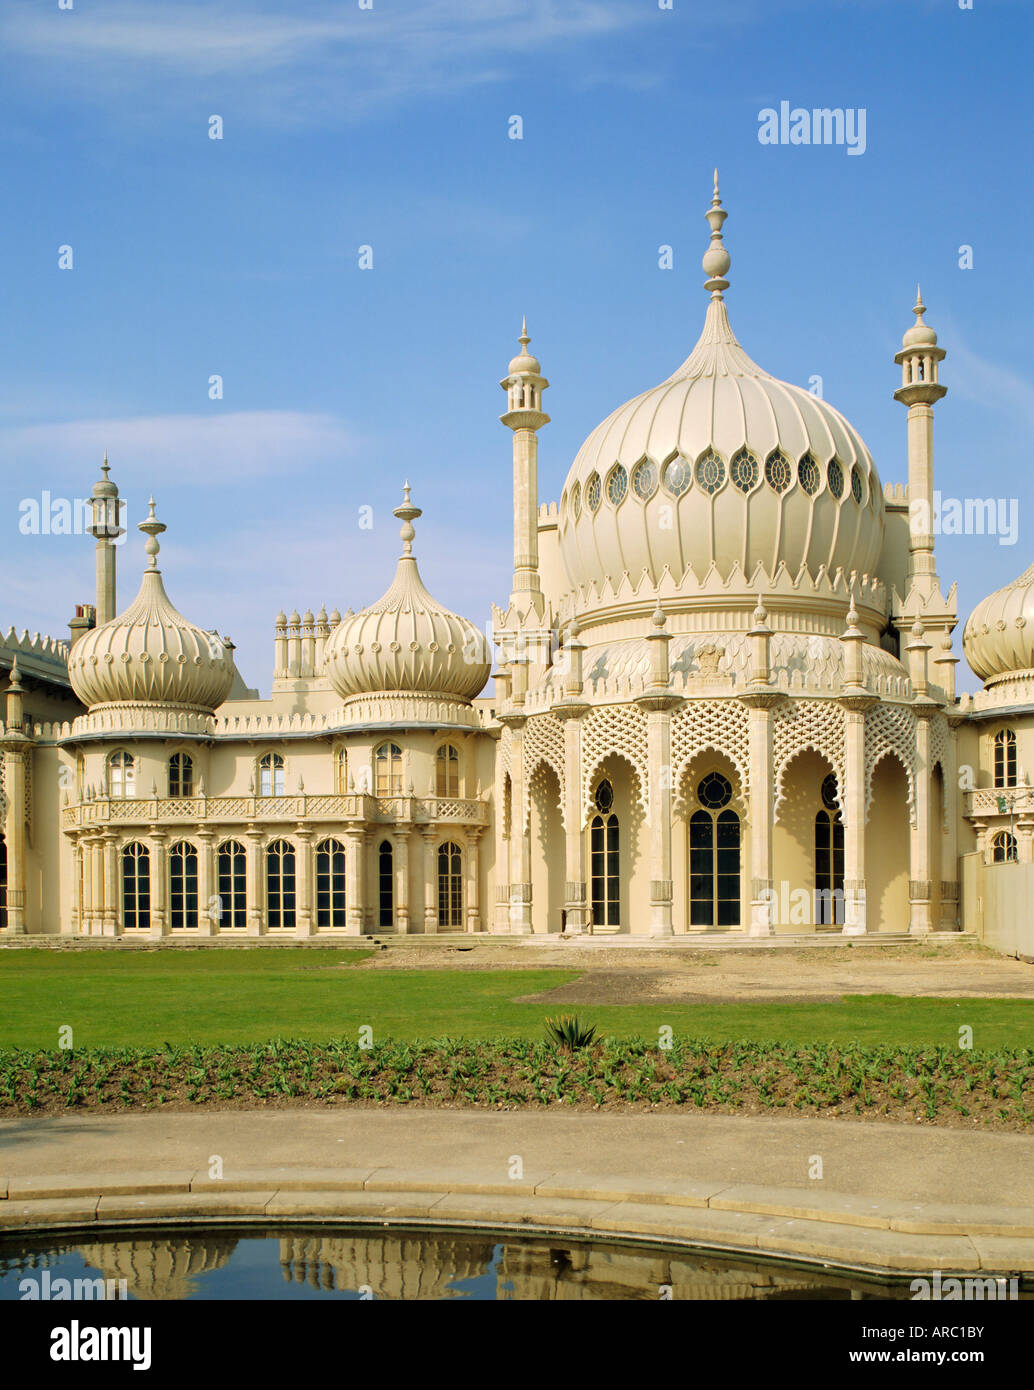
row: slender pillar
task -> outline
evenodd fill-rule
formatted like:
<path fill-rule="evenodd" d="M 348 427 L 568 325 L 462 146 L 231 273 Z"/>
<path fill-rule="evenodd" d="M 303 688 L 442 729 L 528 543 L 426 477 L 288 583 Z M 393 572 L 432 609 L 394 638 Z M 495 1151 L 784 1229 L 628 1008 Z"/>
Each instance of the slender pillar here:
<path fill-rule="evenodd" d="M 504 934 L 509 932 L 510 828 L 507 824 L 506 809 L 506 772 L 502 758 L 497 750 L 495 764 L 494 828 L 495 842 L 495 893 L 494 914 L 491 929 L 494 933 Z M 509 671 L 496 673 L 497 693 L 501 706 L 508 702 Z M 510 818 L 512 823 L 512 782 L 511 778 L 511 813 Z"/>
<path fill-rule="evenodd" d="M 298 938 L 309 938 L 313 933 L 313 858 L 311 845 L 313 830 L 305 824 L 299 824 L 295 831 L 296 869 L 296 922 L 295 933 Z"/>
<path fill-rule="evenodd" d="M 649 796 L 650 908 L 649 935 L 653 938 L 670 937 L 673 933 L 672 913 L 671 816 L 671 714 L 669 708 L 655 708 L 648 711 L 648 753 L 650 788 Z"/>
<path fill-rule="evenodd" d="M 410 926 L 410 905 L 409 878 L 410 874 L 409 853 L 410 827 L 397 825 L 395 833 L 396 839 L 394 861 L 396 890 L 395 899 L 396 932 L 401 935 L 408 934 Z"/>
<path fill-rule="evenodd" d="M 6 752 L 0 751 L 0 757 L 5 763 L 7 810 L 5 836 L 7 851 L 7 929 L 9 935 L 25 934 L 26 929 L 26 848 L 25 801 L 27 742 L 19 728 L 8 733 L 9 742 Z"/>
<path fill-rule="evenodd" d="M 106 828 L 103 833 L 102 854 L 105 904 L 104 911 L 104 935 L 113 937 L 121 935 L 120 900 L 118 877 L 118 852 L 116 842 L 116 830 Z"/>
<path fill-rule="evenodd" d="M 157 827 L 151 833 L 149 839 L 151 905 L 150 913 L 151 937 L 163 938 L 168 933 L 167 899 L 167 868 L 166 831 Z"/>
<path fill-rule="evenodd" d="M 429 826 L 421 831 L 424 844 L 423 856 L 424 933 L 428 935 L 438 933 L 437 887 L 437 857 L 436 844 L 438 836 L 437 827 Z"/>
<path fill-rule="evenodd" d="M 83 893 L 82 870 L 83 857 L 82 852 L 81 840 L 78 836 L 73 845 L 72 853 L 73 867 L 73 894 L 72 929 L 74 934 L 79 934 L 83 929 Z"/>
<path fill-rule="evenodd" d="M 949 726 L 942 766 L 943 825 L 935 828 L 941 835 L 942 852 L 940 857 L 941 891 L 941 911 L 939 929 L 945 931 L 960 930 L 960 896 L 958 866 L 958 819 L 960 814 L 957 757 L 957 728 L 960 721 L 948 719 Z"/>
<path fill-rule="evenodd" d="M 350 827 L 346 832 L 346 935 L 361 936 L 363 932 L 365 897 L 365 831 L 358 827 Z"/>
<path fill-rule="evenodd" d="M 81 932 L 86 935 L 92 935 L 94 928 L 93 882 L 93 862 L 91 838 L 88 833 L 81 835 L 78 851 L 81 865 L 82 881 L 81 887 L 82 901 L 82 908 L 80 916 Z"/>
<path fill-rule="evenodd" d="M 858 697 L 845 703 L 844 716 L 845 750 L 845 787 L 840 790 L 841 813 L 844 824 L 844 920 L 843 931 L 845 935 L 863 934 L 867 931 L 865 829 L 865 710 L 873 702 L 873 698 Z"/>
<path fill-rule="evenodd" d="M 930 716 L 933 711 L 930 706 L 917 706 L 915 785 L 915 824 L 911 831 L 910 880 L 909 885 L 909 933 L 921 935 L 928 933 L 934 925 L 932 918 L 933 910 L 930 853 Z"/>
<path fill-rule="evenodd" d="M 590 707 L 581 703 L 565 703 L 554 707 L 554 712 L 563 720 L 565 767 L 564 792 L 565 808 L 565 934 L 581 935 L 588 928 L 588 906 L 585 835 L 582 823 L 581 784 L 581 719 Z"/>
<path fill-rule="evenodd" d="M 198 935 L 203 936 L 213 936 L 218 934 L 219 921 L 217 899 L 214 890 L 215 881 L 213 840 L 215 832 L 206 825 L 199 825 L 195 833 L 198 844 Z"/>
<path fill-rule="evenodd" d="M 249 826 L 246 832 L 246 876 L 247 920 L 246 935 L 251 936 L 262 936 L 266 931 L 265 880 L 263 861 L 263 832 L 258 826 Z"/>
<path fill-rule="evenodd" d="M 481 931 L 480 895 L 479 890 L 479 841 L 481 833 L 481 827 L 468 827 L 466 834 L 466 930 L 475 933 Z"/>
<path fill-rule="evenodd" d="M 526 798 L 523 746 L 524 720 L 523 715 L 511 721 L 513 757 L 512 771 L 511 850 L 510 870 L 519 876 L 510 882 L 510 934 L 523 935 L 532 933 L 531 851 Z"/>
<path fill-rule="evenodd" d="M 773 692 L 760 693 L 746 697 L 749 703 L 749 749 L 750 783 L 749 791 L 751 858 L 751 887 L 749 935 L 760 937 L 775 934 L 778 895 L 774 892 L 773 868 L 774 788 L 772 742 L 773 708 L 779 697 Z"/>

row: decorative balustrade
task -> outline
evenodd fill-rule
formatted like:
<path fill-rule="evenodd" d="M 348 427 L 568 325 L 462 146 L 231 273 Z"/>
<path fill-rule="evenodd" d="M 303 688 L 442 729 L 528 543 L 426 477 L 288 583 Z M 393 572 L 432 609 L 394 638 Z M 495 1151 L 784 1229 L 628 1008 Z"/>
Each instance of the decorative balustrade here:
<path fill-rule="evenodd" d="M 488 815 L 487 802 L 476 798 L 423 798 L 404 796 L 378 797 L 362 794 L 318 795 L 301 794 L 276 796 L 149 798 L 99 798 L 63 808 L 62 825 L 66 831 L 107 825 L 148 824 L 158 825 L 188 822 L 294 822 L 346 821 L 377 824 L 394 823 L 426 824 L 439 821 L 486 826 Z"/>
<path fill-rule="evenodd" d="M 965 815 L 978 818 L 1005 815 L 1034 814 L 1034 786 L 1018 786 L 1006 788 L 978 788 L 965 793 Z"/>

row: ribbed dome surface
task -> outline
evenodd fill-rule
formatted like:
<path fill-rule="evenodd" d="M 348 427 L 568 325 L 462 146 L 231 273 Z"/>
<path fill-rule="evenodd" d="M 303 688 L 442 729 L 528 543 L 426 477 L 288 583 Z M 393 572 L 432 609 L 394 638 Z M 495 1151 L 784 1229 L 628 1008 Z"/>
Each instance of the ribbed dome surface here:
<path fill-rule="evenodd" d="M 484 687 L 491 671 L 491 654 L 486 636 L 472 623 L 446 609 L 433 598 L 421 580 L 415 558 L 409 553 L 413 530 L 409 519 L 420 514 L 419 509 L 409 506 L 408 501 L 394 513 L 405 518 L 402 531 L 406 552 L 399 560 L 393 584 L 379 601 L 344 621 L 331 634 L 326 647 L 327 672 L 336 690 L 344 697 L 385 692 L 443 696 L 462 701 L 472 700 Z"/>
<path fill-rule="evenodd" d="M 1015 580 L 982 600 L 970 615 L 963 632 L 963 650 L 971 669 L 986 683 L 1017 674 L 1034 672 L 1034 563 Z"/>
<path fill-rule="evenodd" d="M 109 703 L 158 703 L 212 712 L 226 699 L 234 679 L 234 666 L 229 650 L 215 633 L 202 630 L 177 612 L 165 590 L 160 571 L 146 570 L 137 599 L 121 614 L 106 624 L 86 632 L 73 647 L 68 662 L 69 679 L 78 697 L 91 709 Z"/>

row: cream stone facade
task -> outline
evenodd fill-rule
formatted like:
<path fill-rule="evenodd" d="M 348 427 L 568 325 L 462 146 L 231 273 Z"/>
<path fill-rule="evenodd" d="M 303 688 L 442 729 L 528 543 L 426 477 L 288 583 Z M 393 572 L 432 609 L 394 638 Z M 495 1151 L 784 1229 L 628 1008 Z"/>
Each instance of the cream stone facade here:
<path fill-rule="evenodd" d="M 1034 569 L 978 606 L 965 628 L 964 653 L 985 687 L 977 697 L 955 695 L 955 587 L 943 591 L 934 556 L 933 415 L 944 353 L 918 299 L 900 351 L 898 401 L 907 408 L 907 481 L 883 485 L 861 435 L 824 399 L 769 375 L 737 343 L 725 304 L 730 264 L 716 174 L 704 267 L 709 298 L 699 343 L 669 379 L 620 406 L 585 439 L 556 502 L 539 503 L 536 455 L 548 385 L 525 330 L 502 383 L 513 452 L 513 584 L 507 605 L 494 607 L 495 695 L 485 695 L 494 651 L 477 626 L 440 606 L 423 585 L 413 550 L 418 509 L 404 487 L 398 572 L 382 599 L 360 612 L 277 615 L 270 699 L 244 686 L 229 641 L 181 616 L 165 590 L 155 506 L 142 524 L 148 561 L 136 599 L 117 612 L 115 562 L 120 500 L 106 460 L 93 497 L 97 600 L 74 617 L 70 642 L 10 633 L 0 640 L 0 931 L 113 937 L 356 936 L 385 933 L 619 934 L 662 938 L 687 934 L 979 930 L 1012 865 L 1034 865 L 1034 800 L 1024 768 L 1034 763 Z"/>

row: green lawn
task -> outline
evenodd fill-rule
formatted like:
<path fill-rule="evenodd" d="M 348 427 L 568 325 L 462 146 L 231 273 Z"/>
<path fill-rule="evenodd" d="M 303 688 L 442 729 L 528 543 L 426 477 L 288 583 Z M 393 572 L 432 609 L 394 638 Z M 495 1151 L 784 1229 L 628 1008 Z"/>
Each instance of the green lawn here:
<path fill-rule="evenodd" d="M 124 954 L 113 952 L 0 951 L 0 1047 L 57 1048 L 61 1026 L 72 1027 L 74 1048 L 261 1042 L 276 1037 L 356 1042 L 361 1025 L 370 1025 L 376 1039 L 541 1037 L 543 1020 L 549 1014 L 573 1012 L 598 1024 L 604 1034 L 653 1040 L 662 1026 L 671 1026 L 676 1036 L 744 1041 L 860 1043 L 873 1046 L 957 1047 L 960 1026 L 972 1027 L 974 1049 L 1034 1048 L 1034 1002 L 1019 1000 L 926 999 L 889 996 L 847 996 L 834 1003 L 613 1006 L 520 1004 L 514 999 L 561 986 L 579 972 L 554 970 L 472 971 L 356 971 L 349 968 L 372 953 L 361 950 L 207 950 Z"/>

